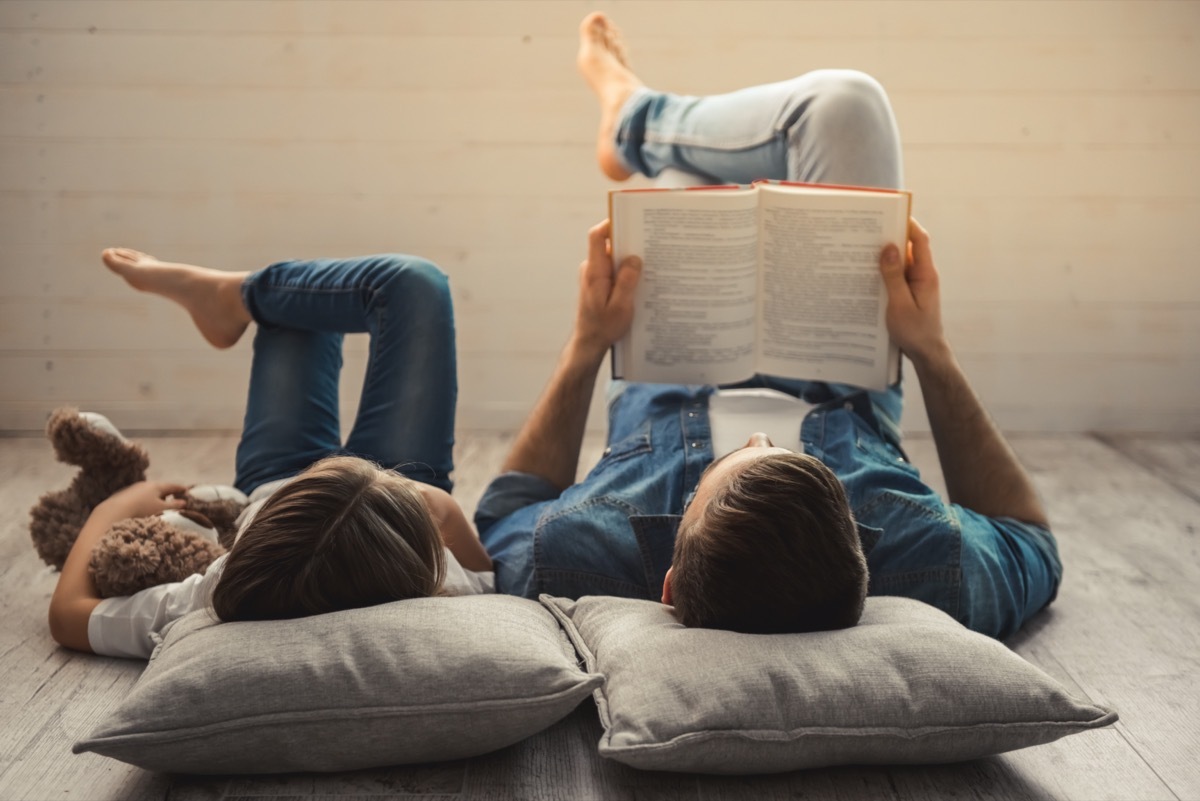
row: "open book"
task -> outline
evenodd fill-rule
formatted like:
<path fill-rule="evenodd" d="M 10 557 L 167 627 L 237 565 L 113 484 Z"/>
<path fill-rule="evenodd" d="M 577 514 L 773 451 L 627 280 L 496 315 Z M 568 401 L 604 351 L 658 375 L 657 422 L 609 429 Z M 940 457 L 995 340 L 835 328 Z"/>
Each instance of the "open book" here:
<path fill-rule="evenodd" d="M 691 384 L 722 384 L 743 381 L 758 373 L 881 389 L 899 377 L 899 353 L 889 340 L 885 323 L 887 294 L 879 273 L 879 256 L 888 242 L 905 250 L 911 194 L 900 191 L 759 181 L 749 186 L 614 190 L 609 196 L 614 264 L 633 254 L 644 261 L 631 332 L 612 349 L 613 376 L 636 381 Z"/>

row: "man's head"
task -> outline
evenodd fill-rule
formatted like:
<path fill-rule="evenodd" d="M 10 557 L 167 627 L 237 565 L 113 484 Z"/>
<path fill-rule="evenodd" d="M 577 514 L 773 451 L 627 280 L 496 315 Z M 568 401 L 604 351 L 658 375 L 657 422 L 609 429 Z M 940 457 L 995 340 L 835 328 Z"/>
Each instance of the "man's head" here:
<path fill-rule="evenodd" d="M 824 464 L 812 457 L 772 446 L 764 434 L 754 434 L 746 446 L 713 463 L 703 475 L 677 533 L 673 562 L 664 587 L 663 602 L 675 605 L 675 613 L 683 625 L 758 633 L 798 632 L 843 628 L 855 625 L 861 616 L 867 589 L 867 565 L 842 484 Z"/>

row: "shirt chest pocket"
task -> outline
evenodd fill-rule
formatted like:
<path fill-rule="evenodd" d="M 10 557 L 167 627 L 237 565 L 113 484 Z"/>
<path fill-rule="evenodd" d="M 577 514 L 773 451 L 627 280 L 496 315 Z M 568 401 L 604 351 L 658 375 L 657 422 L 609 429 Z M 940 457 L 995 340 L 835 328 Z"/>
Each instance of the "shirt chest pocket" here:
<path fill-rule="evenodd" d="M 653 449 L 650 423 L 646 420 L 620 440 L 611 443 L 583 482 L 565 493 L 563 497 L 579 495 L 578 500 L 609 496 L 615 497 L 632 506 L 636 513 L 656 513 L 664 511 L 665 486 L 669 471 L 665 471 L 659 461 L 660 453 Z"/>
<path fill-rule="evenodd" d="M 915 476 L 920 474 L 917 469 L 909 460 L 904 452 L 899 446 L 888 441 L 878 433 L 872 430 L 862 421 L 856 418 L 854 427 L 855 449 L 873 461 L 880 464 L 907 472 Z"/>
<path fill-rule="evenodd" d="M 651 420 L 647 420 L 632 433 L 605 448 L 599 461 L 592 472 L 597 473 L 611 465 L 641 454 L 649 453 L 653 451 L 651 434 L 652 430 Z"/>

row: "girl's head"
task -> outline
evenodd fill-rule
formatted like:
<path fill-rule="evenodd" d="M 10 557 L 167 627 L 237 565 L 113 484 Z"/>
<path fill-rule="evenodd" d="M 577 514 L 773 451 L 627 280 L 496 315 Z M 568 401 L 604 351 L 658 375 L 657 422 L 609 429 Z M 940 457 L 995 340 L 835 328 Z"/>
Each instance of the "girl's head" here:
<path fill-rule="evenodd" d="M 320 461 L 270 497 L 231 549 L 211 601 L 216 613 L 223 621 L 287 619 L 431 595 L 438 593 L 445 574 L 443 547 L 438 529 L 415 483 L 356 457 L 332 457 Z"/>

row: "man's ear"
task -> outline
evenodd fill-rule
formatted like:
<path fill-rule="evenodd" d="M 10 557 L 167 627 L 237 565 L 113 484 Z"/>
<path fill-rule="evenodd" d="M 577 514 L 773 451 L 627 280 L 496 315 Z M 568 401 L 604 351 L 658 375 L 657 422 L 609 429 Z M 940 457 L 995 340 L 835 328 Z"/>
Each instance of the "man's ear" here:
<path fill-rule="evenodd" d="M 664 580 L 661 603 L 668 605 L 673 605 L 672 594 L 672 587 L 671 585 L 673 566 L 667 570 Z"/>

